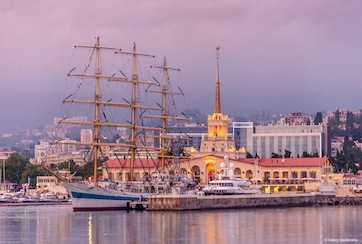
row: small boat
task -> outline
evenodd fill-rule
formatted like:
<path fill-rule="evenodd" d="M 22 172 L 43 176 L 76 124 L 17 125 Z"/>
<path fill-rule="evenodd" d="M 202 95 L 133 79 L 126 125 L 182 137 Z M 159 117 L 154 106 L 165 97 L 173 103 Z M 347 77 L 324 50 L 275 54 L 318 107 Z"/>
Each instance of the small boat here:
<path fill-rule="evenodd" d="M 59 200 L 57 195 L 53 192 L 48 192 L 44 194 L 40 194 L 40 195 L 38 199 L 39 202 L 58 202 Z"/>
<path fill-rule="evenodd" d="M 206 195 L 230 195 L 253 194 L 261 194 L 261 190 L 257 187 L 253 187 L 252 182 L 245 180 L 236 179 L 233 169 L 235 164 L 231 163 L 229 164 L 227 155 L 224 156 L 224 162 L 220 166 L 222 171 L 219 176 L 219 179 L 215 180 L 211 180 L 201 191 Z"/>
<path fill-rule="evenodd" d="M 13 203 L 14 201 L 14 197 L 10 195 L 6 194 L 0 194 L 0 203 Z"/>

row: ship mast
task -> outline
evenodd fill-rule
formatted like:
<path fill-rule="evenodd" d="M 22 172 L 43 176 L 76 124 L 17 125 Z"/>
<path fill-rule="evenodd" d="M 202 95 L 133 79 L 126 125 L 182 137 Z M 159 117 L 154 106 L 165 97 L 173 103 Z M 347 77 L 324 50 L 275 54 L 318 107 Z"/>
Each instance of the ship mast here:
<path fill-rule="evenodd" d="M 154 58 L 154 55 L 143 54 L 139 53 L 136 52 L 136 45 L 134 42 L 133 48 L 133 52 L 116 52 L 118 53 L 132 55 L 132 81 L 131 79 L 132 87 L 131 108 L 131 127 L 130 150 L 131 154 L 130 163 L 130 180 L 133 181 L 134 179 L 134 165 L 136 154 L 136 149 L 139 148 L 136 144 L 136 129 L 140 127 L 136 127 L 136 109 L 140 107 L 137 104 L 136 96 L 137 92 L 137 85 L 141 83 L 145 84 L 145 82 L 142 82 L 138 80 L 137 69 L 137 57 L 139 56 L 150 57 Z M 157 85 L 159 84 L 153 83 L 149 83 L 153 85 Z"/>
<path fill-rule="evenodd" d="M 159 85 L 158 83 L 147 81 L 139 81 L 137 74 L 137 56 L 155 57 L 152 55 L 142 54 L 136 53 L 136 44 L 134 43 L 132 52 L 124 52 L 117 48 L 101 47 L 99 37 L 97 37 L 95 46 L 75 46 L 77 47 L 94 49 L 95 53 L 95 70 L 94 75 L 90 74 L 67 74 L 70 76 L 85 78 L 94 78 L 95 82 L 95 95 L 93 101 L 70 99 L 66 98 L 62 103 L 70 103 L 91 104 L 95 106 L 95 110 L 94 120 L 89 122 L 81 122 L 67 121 L 67 117 L 66 117 L 58 123 L 62 124 L 89 125 L 93 126 L 94 134 L 92 143 L 76 142 L 63 142 L 67 144 L 84 145 L 92 146 L 93 150 L 94 164 L 94 185 L 97 185 L 97 161 L 100 147 L 104 146 L 123 147 L 130 148 L 131 155 L 130 164 L 130 179 L 133 180 L 134 165 L 136 150 L 136 148 L 145 149 L 150 149 L 159 150 L 159 148 L 152 148 L 144 146 L 140 146 L 136 145 L 136 140 L 135 138 L 137 129 L 144 130 L 149 130 L 162 131 L 162 128 L 149 127 L 136 125 L 136 109 L 159 110 L 161 109 L 158 107 L 150 107 L 137 104 L 136 96 L 137 92 L 137 84 L 150 85 Z M 132 55 L 133 56 L 132 65 L 132 79 L 129 79 L 121 77 L 101 75 L 100 66 L 100 51 L 103 49 L 116 52 L 117 53 Z M 100 79 L 106 79 L 110 81 L 131 83 L 132 85 L 131 103 L 121 103 L 101 100 L 99 88 Z M 100 106 L 107 106 L 131 108 L 131 124 L 109 123 L 100 121 Z M 100 126 L 122 127 L 131 129 L 131 136 L 129 144 L 105 143 L 100 141 Z M 59 143 L 63 143 L 61 140 Z"/>
<path fill-rule="evenodd" d="M 93 147 L 93 154 L 94 160 L 93 164 L 94 170 L 93 168 L 94 176 L 94 185 L 96 186 L 98 182 L 97 171 L 98 158 L 98 154 L 99 144 L 98 146 L 99 140 L 99 89 L 99 74 L 100 76 L 99 59 L 100 59 L 99 50 L 100 44 L 99 37 L 97 37 L 96 46 L 95 44 L 96 58 L 95 79 L 95 114 L 94 129 L 94 133 L 93 142 L 96 143 Z"/>
<path fill-rule="evenodd" d="M 185 120 L 185 117 L 173 117 L 168 114 L 167 109 L 167 96 L 170 95 L 184 95 L 182 91 L 180 90 L 182 92 L 174 92 L 169 89 L 167 81 L 168 81 L 168 70 L 172 70 L 179 71 L 181 70 L 177 68 L 168 67 L 167 64 L 166 57 L 164 57 L 163 65 L 161 66 L 150 66 L 153 68 L 159 68 L 163 70 L 163 76 L 162 89 L 157 91 L 153 90 L 148 90 L 148 92 L 150 92 L 161 93 L 162 97 L 162 105 L 161 116 L 146 116 L 144 117 L 159 118 L 161 119 L 161 125 L 162 129 L 160 138 L 161 140 L 161 148 L 159 157 L 161 158 L 161 166 L 162 172 L 165 172 L 165 161 L 167 156 L 165 155 L 166 143 L 166 139 L 173 139 L 173 137 L 168 137 L 166 134 L 167 121 L 170 120 Z"/>
<path fill-rule="evenodd" d="M 132 88 L 131 109 L 131 126 L 132 124 L 131 131 L 131 140 L 130 142 L 131 146 L 131 150 L 130 171 L 130 180 L 132 181 L 134 180 L 133 176 L 134 172 L 134 167 L 135 155 L 136 155 L 135 151 L 136 151 L 135 133 L 136 129 L 135 126 L 136 106 L 135 108 L 136 102 L 136 88 L 138 78 L 137 74 L 136 51 L 136 45 L 134 42 L 133 51 L 133 59 L 132 64 L 133 62 L 132 69 Z"/>
<path fill-rule="evenodd" d="M 167 71 L 170 70 L 175 70 L 180 71 L 180 69 L 173 68 L 167 67 L 166 57 L 164 57 L 163 68 L 162 66 L 163 72 L 163 77 L 162 96 L 162 117 L 161 121 L 162 123 L 161 140 L 161 166 L 162 172 L 165 172 L 165 156 L 164 158 L 165 152 L 165 147 L 166 149 L 165 140 L 166 132 L 167 118 L 168 116 L 166 108 L 167 96 L 168 92 L 169 92 L 167 88 Z"/>

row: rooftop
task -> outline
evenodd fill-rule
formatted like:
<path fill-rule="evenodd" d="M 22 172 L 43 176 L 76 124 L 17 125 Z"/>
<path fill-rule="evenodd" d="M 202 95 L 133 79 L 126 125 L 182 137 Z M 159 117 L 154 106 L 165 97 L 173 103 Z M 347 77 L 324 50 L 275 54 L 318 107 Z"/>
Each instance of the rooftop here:
<path fill-rule="evenodd" d="M 321 158 L 266 158 L 258 159 L 258 165 L 266 167 L 277 167 L 281 166 L 286 167 L 284 166 L 291 167 L 320 167 L 326 164 L 330 164 L 329 159 L 325 157 Z M 237 160 L 239 161 L 254 164 L 254 163 L 256 159 L 252 158 L 244 158 L 242 159 Z"/>

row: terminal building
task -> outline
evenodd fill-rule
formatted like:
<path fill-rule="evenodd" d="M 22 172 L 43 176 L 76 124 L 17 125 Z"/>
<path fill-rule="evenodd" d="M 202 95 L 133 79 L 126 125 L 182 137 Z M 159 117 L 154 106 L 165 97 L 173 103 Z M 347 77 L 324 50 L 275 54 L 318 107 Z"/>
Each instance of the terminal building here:
<path fill-rule="evenodd" d="M 299 127 L 289 126 L 256 126 L 249 122 L 242 122 L 234 123 L 229 129 L 229 117 L 221 113 L 220 98 L 220 84 L 218 74 L 218 47 L 217 49 L 216 88 L 214 113 L 208 116 L 207 126 L 185 126 L 185 130 L 180 127 L 174 127 L 174 132 L 167 135 L 185 138 L 184 143 L 189 146 L 186 150 L 191 156 L 187 159 L 183 159 L 178 162 L 178 171 L 202 186 L 206 184 L 211 180 L 218 178 L 224 158 L 227 154 L 230 163 L 234 164 L 234 174 L 237 178 L 250 180 L 261 188 L 263 192 L 269 193 L 281 191 L 318 191 L 319 183 L 334 170 L 328 158 L 322 154 L 329 149 L 323 144 L 328 142 L 328 130 L 324 131 L 325 127 L 300 125 Z M 102 167 L 103 177 L 113 180 L 127 180 L 128 165 L 123 165 L 117 160 L 108 160 Z M 151 169 L 145 167 L 141 163 L 135 162 L 135 174 L 141 178 L 158 171 L 155 167 Z M 271 158 L 271 152 L 277 153 L 283 149 L 291 151 L 292 158 Z M 297 157 L 298 154 L 302 154 L 305 149 L 309 153 L 318 152 L 319 157 L 307 158 Z M 246 152 L 258 154 L 260 158 L 246 158 Z M 174 170 L 166 168 L 166 173 L 170 173 Z"/>

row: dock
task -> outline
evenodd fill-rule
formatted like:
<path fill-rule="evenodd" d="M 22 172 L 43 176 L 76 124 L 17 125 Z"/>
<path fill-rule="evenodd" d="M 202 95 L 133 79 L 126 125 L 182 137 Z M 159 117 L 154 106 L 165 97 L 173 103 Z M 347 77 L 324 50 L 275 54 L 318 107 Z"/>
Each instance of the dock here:
<path fill-rule="evenodd" d="M 131 210 L 146 210 L 148 206 L 148 201 L 133 201 L 129 203 L 128 209 Z"/>
<path fill-rule="evenodd" d="M 310 194 L 307 193 L 303 194 L 271 194 L 249 195 L 215 195 L 211 196 L 189 195 L 157 195 L 149 197 L 146 210 L 151 211 L 173 211 L 196 210 L 227 209 L 231 209 L 271 207 L 293 207 L 316 206 L 339 205 L 362 205 L 362 196 L 355 196 L 351 197 L 347 196 L 340 197 L 333 194 L 329 195 L 315 194 Z"/>

